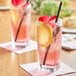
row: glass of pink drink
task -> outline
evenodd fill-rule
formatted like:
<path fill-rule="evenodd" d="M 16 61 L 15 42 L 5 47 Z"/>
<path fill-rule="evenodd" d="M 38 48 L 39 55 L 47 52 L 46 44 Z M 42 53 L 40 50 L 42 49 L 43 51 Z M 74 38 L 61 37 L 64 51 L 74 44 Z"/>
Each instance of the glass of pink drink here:
<path fill-rule="evenodd" d="M 50 19 L 48 16 L 43 16 L 38 19 L 37 32 L 37 37 L 38 47 L 39 61 L 41 70 L 46 70 L 52 72 L 53 72 L 58 69 L 60 65 L 59 61 L 60 57 L 61 45 L 61 33 L 62 35 L 61 27 L 62 23 L 60 19 L 59 19 L 57 23 L 55 23 L 56 16 L 52 16 Z"/>
<path fill-rule="evenodd" d="M 12 31 L 11 29 L 12 37 L 12 46 L 16 48 L 16 47 L 19 48 L 17 47 L 21 48 L 25 48 L 29 43 L 30 37 L 30 25 L 31 11 L 31 5 L 32 4 L 29 3 L 25 4 L 17 6 L 12 7 L 11 12 L 11 19 Z M 20 28 L 19 29 L 19 27 L 20 27 Z"/>

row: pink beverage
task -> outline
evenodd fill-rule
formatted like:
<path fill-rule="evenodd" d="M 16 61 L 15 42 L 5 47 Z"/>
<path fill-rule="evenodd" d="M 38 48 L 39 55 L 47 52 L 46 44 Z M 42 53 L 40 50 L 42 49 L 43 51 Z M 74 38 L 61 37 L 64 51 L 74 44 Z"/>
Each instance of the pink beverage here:
<path fill-rule="evenodd" d="M 47 16 L 43 16 L 39 18 L 38 22 L 37 31 L 37 35 L 38 47 L 39 59 L 42 71 L 43 70 L 48 70 L 52 72 L 56 70 L 57 70 L 57 69 L 59 66 L 60 53 L 61 49 L 61 35 L 62 31 L 61 30 L 61 26 L 62 24 L 60 18 L 58 22 L 59 23 L 56 23 L 54 22 L 56 18 L 56 16 L 54 16 L 50 18 Z"/>
<path fill-rule="evenodd" d="M 12 31 L 12 46 L 16 48 L 16 47 L 20 48 L 24 48 L 29 44 L 30 36 L 30 19 L 31 15 L 31 11 L 30 7 L 31 9 L 31 5 L 32 4 L 28 3 L 27 4 L 19 6 L 13 7 L 11 10 L 11 17 Z M 20 30 L 19 27 L 20 25 Z M 19 29 L 19 32 L 18 30 Z"/>

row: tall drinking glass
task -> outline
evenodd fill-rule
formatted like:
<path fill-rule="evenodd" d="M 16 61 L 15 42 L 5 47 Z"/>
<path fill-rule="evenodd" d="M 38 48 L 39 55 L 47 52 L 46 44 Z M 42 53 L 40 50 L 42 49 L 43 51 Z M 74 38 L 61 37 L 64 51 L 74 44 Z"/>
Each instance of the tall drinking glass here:
<path fill-rule="evenodd" d="M 28 3 L 26 4 L 25 4 L 14 7 L 11 8 L 11 23 L 12 27 L 11 31 L 12 35 L 12 46 L 15 48 L 24 48 L 29 44 L 30 34 L 30 25 L 31 11 L 31 5 L 32 4 Z"/>
<path fill-rule="evenodd" d="M 37 30 L 37 35 L 38 49 L 39 61 L 41 70 L 46 70 L 52 72 L 53 72 L 58 69 L 60 65 L 59 61 L 60 57 L 61 45 L 61 40 L 62 28 L 61 30 L 62 21 L 59 19 L 57 23 L 55 23 L 55 20 L 51 21 L 53 20 L 49 21 L 48 19 L 44 18 L 45 20 L 44 22 L 43 18 L 39 20 L 38 19 Z"/>

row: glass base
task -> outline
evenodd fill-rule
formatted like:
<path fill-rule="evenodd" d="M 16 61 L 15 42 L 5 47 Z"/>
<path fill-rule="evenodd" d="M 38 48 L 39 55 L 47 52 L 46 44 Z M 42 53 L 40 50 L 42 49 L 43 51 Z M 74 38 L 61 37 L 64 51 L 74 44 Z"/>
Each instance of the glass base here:
<path fill-rule="evenodd" d="M 52 66 L 44 65 L 40 64 L 40 70 L 51 72 L 54 72 L 59 69 L 60 65 L 60 63 L 54 66 Z"/>
<path fill-rule="evenodd" d="M 15 48 L 26 48 L 26 45 L 27 47 L 29 43 L 24 43 L 16 42 L 12 42 L 12 47 Z"/>

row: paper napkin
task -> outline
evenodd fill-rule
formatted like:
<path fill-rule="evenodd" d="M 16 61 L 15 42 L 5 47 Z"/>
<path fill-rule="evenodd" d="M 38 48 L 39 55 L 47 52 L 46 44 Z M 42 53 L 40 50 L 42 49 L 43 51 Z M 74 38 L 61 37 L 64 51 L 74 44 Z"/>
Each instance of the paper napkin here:
<path fill-rule="evenodd" d="M 0 10 L 10 10 L 11 7 L 9 6 L 0 6 Z"/>
<path fill-rule="evenodd" d="M 62 47 L 67 50 L 76 50 L 76 34 L 63 34 L 62 37 Z"/>
<path fill-rule="evenodd" d="M 69 74 L 74 73 L 76 73 L 76 71 L 71 68 L 67 65 L 62 62 L 60 62 L 61 65 L 59 69 L 53 73 L 48 72 L 39 70 L 39 63 L 37 62 L 33 62 L 35 63 L 23 64 L 19 66 L 26 71 L 32 76 L 56 76 Z"/>
<path fill-rule="evenodd" d="M 62 30 L 63 33 L 67 33 L 76 34 L 76 29 L 66 28 L 63 27 Z"/>
<path fill-rule="evenodd" d="M 29 44 L 26 48 L 18 49 L 20 48 L 16 49 L 12 47 L 12 42 L 9 42 L 0 44 L 0 47 L 4 48 L 10 51 L 14 52 L 18 54 L 23 54 L 21 53 L 29 52 L 33 50 L 36 50 L 37 48 L 37 42 L 32 40 L 30 40 Z"/>

